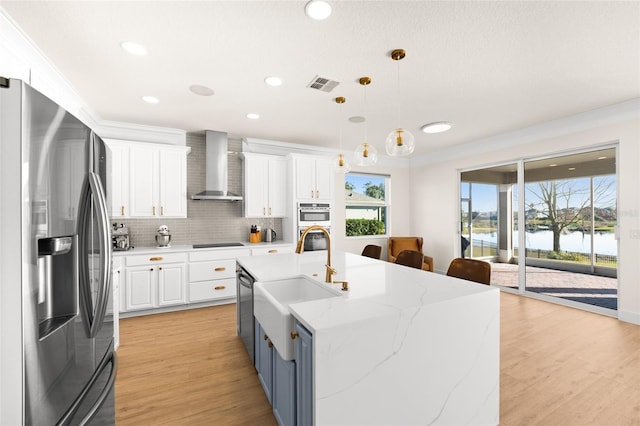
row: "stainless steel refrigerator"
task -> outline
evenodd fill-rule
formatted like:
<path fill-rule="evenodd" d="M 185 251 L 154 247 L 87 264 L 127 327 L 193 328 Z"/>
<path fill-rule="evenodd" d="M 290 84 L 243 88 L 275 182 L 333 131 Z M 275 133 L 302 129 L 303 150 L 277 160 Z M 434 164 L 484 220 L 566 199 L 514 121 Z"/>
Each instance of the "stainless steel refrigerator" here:
<path fill-rule="evenodd" d="M 111 242 L 105 197 L 106 153 L 104 143 L 90 128 L 48 98 L 19 80 L 0 78 L 0 337 L 0 424 L 53 425 L 114 425 L 114 384 L 118 365 L 113 342 L 113 318 L 106 313 L 111 287 Z"/>

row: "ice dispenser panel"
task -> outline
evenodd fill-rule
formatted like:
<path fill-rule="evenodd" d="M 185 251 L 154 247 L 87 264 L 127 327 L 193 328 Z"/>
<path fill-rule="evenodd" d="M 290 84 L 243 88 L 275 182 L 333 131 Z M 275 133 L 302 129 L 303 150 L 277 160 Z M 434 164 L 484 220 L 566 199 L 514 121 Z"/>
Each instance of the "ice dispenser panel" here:
<path fill-rule="evenodd" d="M 38 240 L 38 306 L 39 338 L 42 340 L 63 326 L 78 314 L 78 281 L 76 249 L 77 245 L 77 236 L 65 236 L 61 237 L 43 238 Z"/>

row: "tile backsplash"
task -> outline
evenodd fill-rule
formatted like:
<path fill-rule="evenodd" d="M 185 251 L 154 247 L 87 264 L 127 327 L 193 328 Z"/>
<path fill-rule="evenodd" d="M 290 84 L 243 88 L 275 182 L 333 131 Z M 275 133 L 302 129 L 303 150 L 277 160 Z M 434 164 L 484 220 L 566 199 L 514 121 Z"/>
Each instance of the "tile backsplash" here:
<path fill-rule="evenodd" d="M 124 223 L 129 228 L 131 245 L 137 247 L 156 246 L 155 235 L 160 225 L 167 225 L 172 233 L 172 245 L 183 245 L 203 243 L 230 242 L 248 242 L 251 224 L 274 228 L 280 240 L 282 233 L 282 219 L 266 219 L 244 218 L 242 210 L 243 206 L 242 202 L 191 200 L 192 195 L 205 189 L 205 134 L 191 133 L 187 135 L 186 145 L 191 147 L 191 152 L 187 157 L 187 219 L 123 219 L 115 217 L 110 222 Z M 242 148 L 241 140 L 229 139 L 228 146 L 228 169 L 228 190 L 237 194 L 243 194 L 243 164 L 239 154 Z"/>

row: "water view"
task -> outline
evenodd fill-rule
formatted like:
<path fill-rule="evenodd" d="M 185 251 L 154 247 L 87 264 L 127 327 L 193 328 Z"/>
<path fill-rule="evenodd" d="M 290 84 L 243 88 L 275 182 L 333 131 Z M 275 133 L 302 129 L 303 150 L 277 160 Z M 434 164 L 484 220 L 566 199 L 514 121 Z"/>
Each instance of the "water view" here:
<path fill-rule="evenodd" d="M 591 253 L 591 235 L 576 231 L 560 235 L 560 244 L 561 250 L 569 252 L 586 253 Z M 526 246 L 528 249 L 553 250 L 553 231 L 539 231 L 537 232 L 526 232 Z M 598 254 L 617 255 L 617 241 L 614 233 L 596 233 L 594 236 L 594 252 Z M 490 233 L 474 233 L 473 236 L 476 243 L 483 241 L 494 247 L 497 242 L 497 232 Z M 518 248 L 518 232 L 514 231 L 513 238 L 514 248 Z"/>

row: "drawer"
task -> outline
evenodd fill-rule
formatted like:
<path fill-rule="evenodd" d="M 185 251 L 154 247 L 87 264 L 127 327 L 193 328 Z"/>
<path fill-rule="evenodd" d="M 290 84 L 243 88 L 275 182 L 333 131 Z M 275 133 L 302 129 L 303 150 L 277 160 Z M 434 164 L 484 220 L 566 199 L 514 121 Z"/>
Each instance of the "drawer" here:
<path fill-rule="evenodd" d="M 229 278 L 235 278 L 236 263 L 235 259 L 229 259 L 225 260 L 220 260 L 208 262 L 198 262 L 189 264 L 189 281 L 192 282 L 213 280 Z"/>
<path fill-rule="evenodd" d="M 195 249 L 189 253 L 189 259 L 191 262 L 198 261 L 208 261 L 226 259 L 236 259 L 237 257 L 241 257 L 250 256 L 251 252 L 250 248 L 242 248 L 238 249 L 211 250 L 199 249 Z"/>
<path fill-rule="evenodd" d="M 228 279 L 198 282 L 193 282 L 189 284 L 189 303 L 225 298 L 236 297 L 236 282 L 235 278 L 230 278 Z"/>
<path fill-rule="evenodd" d="M 253 248 L 251 251 L 252 256 L 261 255 L 273 254 L 284 253 L 294 253 L 296 248 L 292 245 L 286 245 L 284 246 L 280 246 L 260 248 Z"/>
<path fill-rule="evenodd" d="M 156 254 L 134 255 L 126 255 L 126 266 L 136 266 L 149 265 L 163 263 L 182 263 L 186 262 L 186 253 L 160 253 Z"/>

